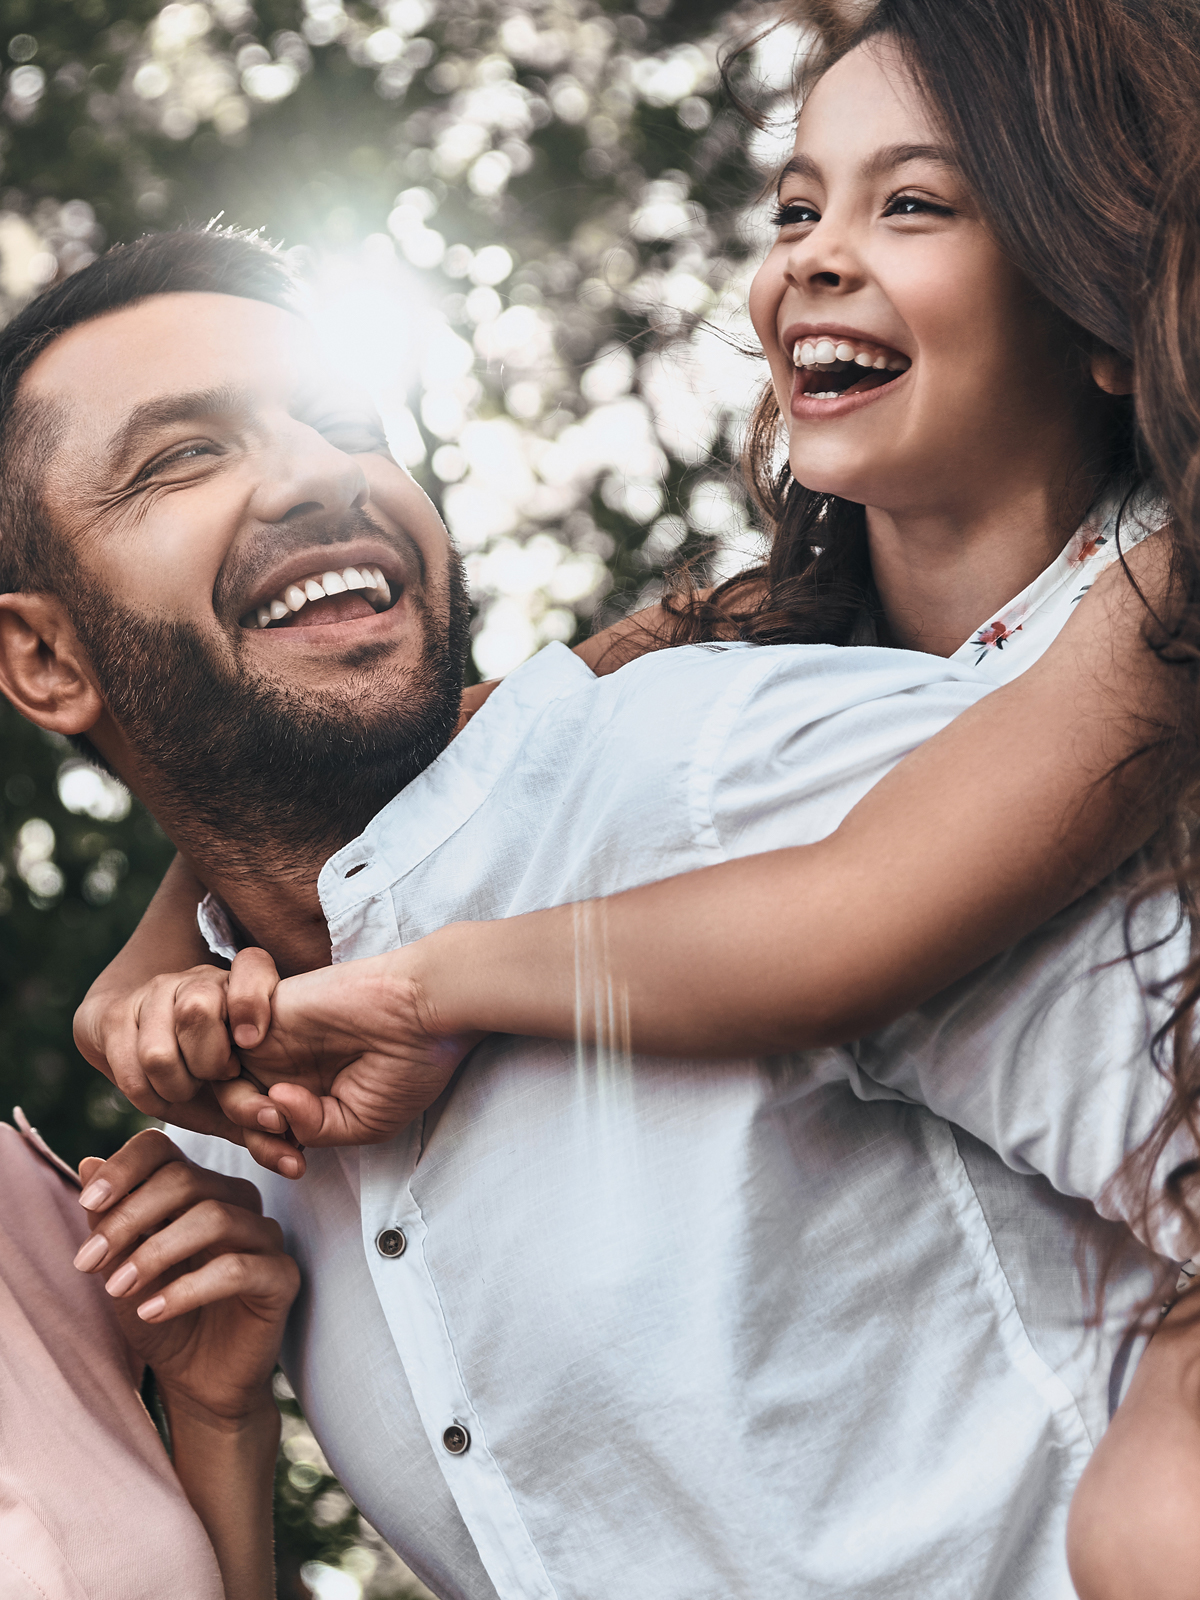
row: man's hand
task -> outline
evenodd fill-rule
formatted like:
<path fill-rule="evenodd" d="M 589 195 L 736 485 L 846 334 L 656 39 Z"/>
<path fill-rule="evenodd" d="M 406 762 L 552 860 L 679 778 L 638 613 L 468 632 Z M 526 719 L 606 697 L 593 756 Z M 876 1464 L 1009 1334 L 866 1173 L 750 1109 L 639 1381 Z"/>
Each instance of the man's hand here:
<path fill-rule="evenodd" d="M 184 972 L 160 975 L 132 990 L 93 991 L 75 1015 L 74 1034 L 79 1051 L 143 1113 L 186 1128 L 244 1144 L 260 1165 L 294 1179 L 305 1171 L 301 1153 L 281 1136 L 286 1130 L 282 1122 L 271 1130 L 227 1118 L 212 1090 L 214 1084 L 236 1079 L 243 1069 L 231 1035 L 257 1042 L 269 1024 L 271 995 L 280 978 L 270 957 L 262 949 L 240 952 L 230 971 L 205 964 Z"/>
<path fill-rule="evenodd" d="M 284 1252 L 279 1224 L 262 1216 L 261 1198 L 251 1183 L 213 1173 L 192 1163 L 158 1130 L 148 1130 L 135 1136 L 107 1162 L 87 1157 L 80 1170 L 92 1234 L 75 1257 L 78 1269 L 103 1276 L 130 1346 L 151 1368 L 162 1391 L 229 1424 L 271 1407 L 270 1379 L 278 1353 L 285 1319 L 300 1282 L 296 1265 Z"/>
<path fill-rule="evenodd" d="M 256 1081 L 269 1086 L 269 1099 L 256 1096 L 245 1081 L 220 1085 L 215 1091 L 228 1116 L 242 1125 L 279 1133 L 288 1124 L 303 1144 L 317 1146 L 382 1142 L 391 1137 L 434 1102 L 481 1034 L 439 1035 L 407 953 L 402 949 L 388 955 L 349 962 L 282 980 L 272 995 L 270 1030 L 257 1046 L 248 1043 L 253 1025 L 235 1022 L 239 1054 Z"/>

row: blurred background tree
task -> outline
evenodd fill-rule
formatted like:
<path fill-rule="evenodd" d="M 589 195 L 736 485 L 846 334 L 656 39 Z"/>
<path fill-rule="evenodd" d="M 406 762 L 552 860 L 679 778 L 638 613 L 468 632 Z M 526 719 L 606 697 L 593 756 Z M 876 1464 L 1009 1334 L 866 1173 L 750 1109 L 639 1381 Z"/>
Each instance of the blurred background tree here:
<path fill-rule="evenodd" d="M 698 558 L 713 577 L 738 569 L 758 545 L 734 463 L 739 429 L 764 373 L 747 355 L 746 288 L 764 237 L 763 187 L 790 137 L 792 67 L 804 39 L 786 26 L 739 60 L 734 74 L 774 119 L 756 132 L 720 93 L 718 55 L 777 21 L 776 7 L 752 0 L 352 0 L 0 0 L 0 319 L 117 240 L 214 217 L 258 229 L 291 252 L 308 285 L 311 313 L 334 356 L 376 393 L 394 451 L 435 499 L 465 555 L 475 603 L 473 671 L 500 676 L 550 640 L 570 642 L 655 596 L 673 564 Z M 129 1105 L 82 1061 L 71 1043 L 71 1016 L 89 983 L 131 933 L 170 857 L 166 839 L 126 791 L 0 705 L 0 1115 L 19 1103 L 65 1157 L 110 1152 L 140 1124 Z M 279 1474 L 280 1594 L 341 1600 L 422 1593 L 346 1500 L 280 1378 L 286 1432 Z"/>

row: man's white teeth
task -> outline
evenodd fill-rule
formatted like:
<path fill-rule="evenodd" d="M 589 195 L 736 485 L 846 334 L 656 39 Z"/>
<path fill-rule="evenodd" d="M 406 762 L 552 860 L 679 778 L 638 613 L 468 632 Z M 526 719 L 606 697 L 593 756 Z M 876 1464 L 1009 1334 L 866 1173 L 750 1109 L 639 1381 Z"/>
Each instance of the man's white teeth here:
<path fill-rule="evenodd" d="M 307 604 L 328 596 L 358 590 L 383 595 L 389 603 L 392 593 L 380 568 L 364 566 L 333 570 L 301 579 L 287 586 L 282 593 L 256 608 L 255 615 L 258 628 L 267 628 L 272 621 L 278 622 L 289 614 L 298 612 Z"/>
<path fill-rule="evenodd" d="M 911 364 L 908 358 L 894 351 L 886 351 L 875 345 L 860 346 L 845 340 L 835 342 L 832 338 L 798 340 L 793 349 L 792 357 L 794 365 L 799 368 L 830 368 L 841 370 L 851 363 L 867 369 L 905 371 Z"/>

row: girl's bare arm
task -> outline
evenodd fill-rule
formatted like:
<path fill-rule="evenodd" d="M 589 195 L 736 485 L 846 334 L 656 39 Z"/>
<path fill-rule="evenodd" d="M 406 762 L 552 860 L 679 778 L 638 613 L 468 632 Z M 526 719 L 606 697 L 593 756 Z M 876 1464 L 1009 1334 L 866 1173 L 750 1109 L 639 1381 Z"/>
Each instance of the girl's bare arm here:
<path fill-rule="evenodd" d="M 833 835 L 818 844 L 733 861 L 579 907 L 569 906 L 489 923 L 454 924 L 390 957 L 428 1007 L 429 1027 L 448 1034 L 479 1030 L 575 1037 L 576 941 L 583 927 L 589 950 L 603 952 L 604 974 L 628 1000 L 631 1041 L 641 1052 L 718 1057 L 842 1042 L 890 1021 L 1019 939 L 1108 874 L 1151 836 L 1169 812 L 1178 787 L 1160 739 L 1180 718 L 1184 673 L 1160 663 L 1144 642 L 1145 609 L 1118 568 L 1104 574 L 1046 655 L 1016 680 L 992 693 L 899 765 L 860 802 Z M 1161 594 L 1167 580 L 1164 541 L 1150 539 L 1131 553 L 1130 564 L 1148 595 Z"/>
<path fill-rule="evenodd" d="M 1128 1392 L 1084 1473 L 1073 1499 L 1068 1526 L 1068 1556 L 1072 1579 L 1081 1600 L 1193 1600 L 1197 1590 L 1195 1530 L 1200 1520 L 1200 1292 L 1185 1294 L 1163 1322 L 1139 1364 Z"/>

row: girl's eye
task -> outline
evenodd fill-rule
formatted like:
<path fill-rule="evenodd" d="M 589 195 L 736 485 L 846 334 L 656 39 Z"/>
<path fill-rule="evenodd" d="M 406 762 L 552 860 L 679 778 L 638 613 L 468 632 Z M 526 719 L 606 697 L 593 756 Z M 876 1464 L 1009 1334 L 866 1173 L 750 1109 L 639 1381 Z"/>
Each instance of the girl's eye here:
<path fill-rule="evenodd" d="M 930 215 L 947 216 L 952 214 L 951 208 L 918 196 L 909 194 L 899 194 L 892 197 L 886 202 L 883 213 L 884 217 Z"/>
<path fill-rule="evenodd" d="M 809 204 L 800 202 L 786 203 L 780 202 L 772 214 L 772 224 L 779 228 L 801 224 L 814 223 L 820 220 L 818 211 Z"/>

